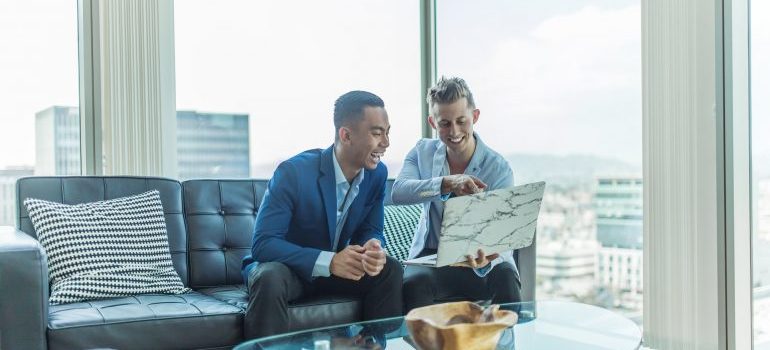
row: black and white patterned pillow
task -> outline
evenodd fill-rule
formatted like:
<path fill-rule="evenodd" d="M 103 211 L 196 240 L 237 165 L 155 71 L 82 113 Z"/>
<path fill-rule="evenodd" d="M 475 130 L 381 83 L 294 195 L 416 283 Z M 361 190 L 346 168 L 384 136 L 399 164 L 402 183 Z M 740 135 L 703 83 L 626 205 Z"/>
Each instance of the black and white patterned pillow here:
<path fill-rule="evenodd" d="M 415 204 L 413 205 L 388 205 L 384 207 L 384 235 L 387 243 L 386 250 L 388 254 L 400 261 L 405 260 L 408 256 L 409 249 L 412 243 L 415 230 L 422 212 L 422 204 Z"/>
<path fill-rule="evenodd" d="M 51 285 L 50 303 L 54 305 L 89 300 L 154 293 L 180 294 L 190 291 L 183 284 L 172 263 L 164 215 L 159 192 L 155 190 L 138 195 L 96 202 L 71 205 L 29 198 L 24 202 L 41 244 L 45 250 L 48 258 L 48 268 Z"/>

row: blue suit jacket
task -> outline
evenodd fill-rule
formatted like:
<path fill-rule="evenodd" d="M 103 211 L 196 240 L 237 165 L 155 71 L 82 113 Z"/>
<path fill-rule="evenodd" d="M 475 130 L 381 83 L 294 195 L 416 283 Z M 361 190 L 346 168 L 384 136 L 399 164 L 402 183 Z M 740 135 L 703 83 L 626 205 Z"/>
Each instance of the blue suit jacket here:
<path fill-rule="evenodd" d="M 305 151 L 280 164 L 270 181 L 257 216 L 253 236 L 251 255 L 244 258 L 243 264 L 244 276 L 259 262 L 279 262 L 288 266 L 304 280 L 311 281 L 313 268 L 321 251 L 331 251 L 336 227 L 336 186 L 332 146 L 324 150 L 318 149 Z M 365 173 L 357 196 L 350 206 L 345 225 L 341 231 L 337 251 L 344 249 L 349 244 L 362 245 L 371 238 L 379 238 L 384 248 L 386 243 L 383 236 L 384 198 L 387 169 L 381 162 L 374 170 L 363 169 Z"/>

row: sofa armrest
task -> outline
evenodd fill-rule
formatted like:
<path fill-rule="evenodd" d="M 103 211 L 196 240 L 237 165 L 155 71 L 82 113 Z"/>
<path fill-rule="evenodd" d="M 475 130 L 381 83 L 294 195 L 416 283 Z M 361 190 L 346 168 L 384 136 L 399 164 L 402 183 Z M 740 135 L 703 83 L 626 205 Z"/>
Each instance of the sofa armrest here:
<path fill-rule="evenodd" d="M 46 332 L 47 328 L 49 285 L 46 256 L 42 247 L 37 240 L 25 233 L 9 226 L 0 226 L 0 349 L 47 349 Z"/>

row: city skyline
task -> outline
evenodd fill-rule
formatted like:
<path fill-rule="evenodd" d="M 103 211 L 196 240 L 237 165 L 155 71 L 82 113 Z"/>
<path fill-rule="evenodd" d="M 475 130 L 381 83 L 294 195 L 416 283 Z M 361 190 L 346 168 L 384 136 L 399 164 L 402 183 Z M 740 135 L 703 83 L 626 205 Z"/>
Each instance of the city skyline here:
<path fill-rule="evenodd" d="M 30 135 L 34 134 L 34 113 L 49 105 L 77 105 L 78 98 L 77 61 L 77 8 L 69 2 L 47 2 L 37 0 L 15 4 L 1 3 L 0 29 L 10 33 L 24 26 L 24 36 L 9 36 L 6 40 L 9 47 L 17 48 L 0 57 L 0 66 L 15 67 L 3 74 L 13 84 L 0 84 L 0 93 L 11 97 L 0 113 L 0 123 L 12 123 L 14 127 L 0 128 L 0 147 L 17 151 L 0 153 L 0 167 L 34 165 L 35 159 Z M 569 66 L 554 60 L 559 59 L 560 45 L 582 44 L 580 52 L 614 52 L 596 34 L 606 26 L 615 26 L 610 42 L 620 46 L 626 40 L 638 41 L 640 33 L 626 31 L 623 21 L 630 19 L 636 23 L 640 17 L 638 1 L 597 1 L 572 2 L 556 9 L 546 3 L 524 4 L 497 2 L 494 16 L 477 26 L 465 39 L 491 43 L 498 38 L 473 34 L 487 31 L 502 17 L 508 16 L 514 11 L 527 13 L 526 18 L 511 22 L 510 29 L 516 36 L 500 42 L 488 62 L 517 62 L 512 68 L 529 66 L 528 62 L 510 61 L 530 57 L 543 57 L 549 60 L 544 63 L 555 69 Z M 440 71 L 439 74 L 457 74 L 468 77 L 472 87 L 478 86 L 476 93 L 483 114 L 478 129 L 489 136 L 489 143 L 499 149 L 500 142 L 494 134 L 507 129 L 488 119 L 495 118 L 494 111 L 506 108 L 505 101 L 532 101 L 542 106 L 577 105 L 567 101 L 543 104 L 541 99 L 531 99 L 525 95 L 495 96 L 494 91 L 510 81 L 523 81 L 520 86 L 532 91 L 543 91 L 549 87 L 536 84 L 543 79 L 526 76 L 515 80 L 497 75 L 495 86 L 479 87 L 495 69 L 502 71 L 504 67 L 478 62 L 472 65 Z M 256 115 L 242 101 L 255 100 L 258 105 L 287 103 L 279 98 L 259 99 L 260 91 L 254 90 L 249 80 L 244 80 L 244 85 L 233 87 L 238 93 L 226 99 L 218 99 L 222 95 L 201 96 L 197 94 L 185 98 L 184 88 L 201 89 L 201 81 L 188 81 L 193 78 L 212 81 L 210 85 L 221 86 L 220 80 L 192 62 L 177 62 L 179 98 L 177 102 L 178 109 L 215 110 Z M 377 75 L 371 88 L 381 90 L 388 105 L 397 102 L 404 106 L 390 109 L 395 133 L 400 129 L 408 129 L 408 133 L 393 140 L 392 153 L 399 162 L 418 137 L 421 120 L 418 82 Z M 234 21 L 227 29 L 205 27 L 190 19 L 209 7 L 207 1 L 190 1 L 176 4 L 178 32 L 185 32 L 187 27 L 201 27 L 185 36 L 177 37 L 177 57 L 203 55 L 211 62 L 221 50 L 202 52 L 198 48 L 206 42 L 222 42 L 215 47 L 232 48 L 243 42 L 235 34 L 246 30 L 239 25 L 250 21 Z M 583 142 L 563 142 L 562 146 L 544 144 L 537 140 L 525 141 L 514 149 L 521 152 L 563 156 L 586 154 L 608 156 L 604 150 L 618 149 L 626 137 L 638 138 L 641 134 L 640 109 L 628 104 L 625 109 L 605 105 L 590 120 L 617 120 L 616 116 L 633 114 L 633 128 L 608 124 L 600 128 L 616 140 L 599 146 L 597 152 L 579 148 Z M 527 103 L 517 103 L 516 108 L 529 117 L 510 119 L 522 123 L 536 123 L 531 127 L 545 135 L 555 132 L 586 136 L 583 127 L 593 124 L 575 116 L 555 120 L 551 117 L 538 119 L 535 111 L 548 109 Z M 398 66 L 408 67 L 409 76 L 419 76 L 417 61 L 410 61 L 419 56 L 415 45 L 417 28 L 405 25 L 386 28 L 400 38 L 410 38 L 400 56 Z M 355 78 L 345 75 L 341 85 L 329 86 L 330 93 L 312 98 L 312 113 L 302 111 L 301 115 L 328 116 L 335 95 L 348 89 L 366 87 L 350 82 Z M 396 3 L 379 1 L 369 5 L 388 15 L 405 15 L 404 20 L 417 26 L 416 8 L 406 2 Z M 259 4 L 231 1 L 211 12 L 212 20 L 226 13 L 243 17 L 254 11 L 264 13 Z M 770 101 L 754 97 L 752 104 L 754 130 L 770 130 Z M 330 136 L 298 135 L 299 142 L 279 154 L 295 154 L 302 150 L 327 146 Z M 250 67 L 249 57 L 264 57 L 257 52 L 269 44 L 289 49 L 286 44 L 269 38 L 260 46 L 239 48 L 239 63 L 228 67 Z M 767 21 L 752 21 L 752 43 L 767 43 L 770 36 Z M 770 144 L 755 136 L 754 157 L 770 160 Z M 344 1 L 320 6 L 310 13 L 334 12 L 338 8 L 361 9 Z M 770 83 L 765 79 L 752 79 L 752 89 L 757 96 L 769 95 Z M 761 62 L 769 58 L 768 45 L 752 45 L 752 61 Z M 596 86 L 611 86 L 612 81 L 625 81 L 628 85 L 640 84 L 639 76 L 630 79 L 616 77 Z M 443 1 L 439 10 L 462 9 L 463 2 Z M 612 158 L 641 165 L 640 148 L 632 156 Z M 273 162 L 281 158 L 254 153 L 252 163 L 262 161 Z M 764 1 L 752 5 L 753 13 L 767 13 L 769 5 Z M 768 67 L 754 64 L 751 71 L 758 76 L 767 76 Z M 279 13 L 292 11 L 283 4 L 270 4 L 269 10 Z M 293 61 L 282 62 L 266 58 L 265 67 L 283 64 L 294 66 Z M 411 90 L 413 95 L 407 99 L 393 97 L 398 90 Z M 626 100 L 604 94 L 599 101 L 606 103 Z M 560 91 L 581 91 L 572 83 L 559 87 Z M 343 34 L 330 28 L 320 28 L 320 35 Z M 568 30 L 579 23 L 593 23 L 577 32 Z M 27 28 L 26 23 L 45 21 L 48 25 Z M 270 75 L 261 78 L 279 75 L 282 70 L 259 70 Z M 469 14 L 485 11 L 483 5 L 469 9 Z M 290 84 L 270 86 L 275 90 L 290 89 Z M 554 71 L 554 75 L 575 76 L 567 71 Z M 337 65 L 332 65 L 334 74 L 341 74 Z M 289 127 L 295 118 L 285 115 Z M 338 67 L 349 65 L 354 72 L 356 65 L 348 62 Z M 537 137 L 538 133 L 529 132 L 524 137 Z M 255 118 L 251 124 L 265 125 Z M 453 32 L 438 37 L 455 37 Z M 231 102 L 231 108 L 218 108 Z M 546 131 L 548 125 L 560 127 Z M 303 74 L 313 74 L 303 68 Z M 297 21 L 310 19 L 301 16 Z M 358 21 L 345 25 L 359 25 Z M 596 137 L 585 137 L 591 142 Z M 584 57 L 581 62 L 592 61 Z M 310 16 L 304 12 L 296 15 Z"/>
<path fill-rule="evenodd" d="M 248 114 L 214 113 L 185 110 L 177 110 L 176 115 L 177 178 L 181 180 L 193 178 L 211 178 L 215 177 L 234 178 L 250 177 L 249 150 L 250 131 Z M 79 108 L 71 106 L 51 106 L 37 113 L 35 125 L 36 132 L 35 145 L 36 162 L 34 167 L 35 175 L 81 175 L 80 148 Z"/>

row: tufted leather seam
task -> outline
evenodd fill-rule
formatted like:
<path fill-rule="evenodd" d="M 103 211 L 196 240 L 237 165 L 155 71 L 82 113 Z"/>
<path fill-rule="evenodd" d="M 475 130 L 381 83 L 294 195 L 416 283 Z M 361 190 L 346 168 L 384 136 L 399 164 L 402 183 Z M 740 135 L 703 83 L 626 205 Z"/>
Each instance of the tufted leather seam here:
<path fill-rule="evenodd" d="M 88 305 L 92 307 L 91 308 L 95 309 L 96 311 L 100 316 L 102 320 L 102 324 L 107 323 L 107 319 L 104 315 L 101 310 L 101 308 L 97 307 L 93 304 L 90 302 L 88 302 Z"/>
<path fill-rule="evenodd" d="M 192 263 L 191 258 L 192 254 L 192 250 L 190 246 L 190 233 L 188 225 L 188 215 L 186 214 L 188 209 L 187 198 L 186 191 L 187 193 L 187 188 L 184 184 L 180 183 L 180 192 L 182 203 L 181 202 L 182 210 L 182 220 L 184 228 L 185 240 L 185 248 L 188 254 L 185 257 L 185 262 L 188 267 L 187 270 L 187 277 L 186 281 L 185 286 L 188 287 L 192 280 Z"/>
<path fill-rule="evenodd" d="M 334 299 L 336 300 L 330 300 L 326 301 L 316 302 L 309 304 L 301 303 L 303 304 L 289 304 L 290 309 L 291 308 L 295 308 L 300 307 L 300 308 L 309 307 L 320 306 L 333 305 L 345 303 L 356 303 L 360 301 L 358 300 L 340 300 Z"/>
<path fill-rule="evenodd" d="M 197 248 L 193 251 L 198 252 L 220 252 L 223 250 L 220 248 Z M 228 250 L 243 249 L 250 249 L 247 247 L 230 247 L 226 249 Z"/>
<path fill-rule="evenodd" d="M 127 320 L 115 322 L 106 322 L 106 321 L 102 324 L 93 324 L 84 325 L 68 326 L 57 328 L 49 328 L 48 331 L 66 330 L 73 329 L 89 327 L 102 327 L 104 323 L 106 325 L 128 324 L 135 323 L 153 321 L 160 321 L 172 319 L 189 319 L 203 317 L 216 317 L 236 315 L 243 314 L 242 310 L 232 312 L 224 313 L 219 313 L 213 314 L 209 313 L 201 315 L 169 316 L 165 317 L 159 317 L 151 319 L 147 319 Z M 227 304 L 227 306 L 233 306 L 228 304 Z"/>
<path fill-rule="evenodd" d="M 203 316 L 205 315 L 204 311 L 199 308 L 195 303 L 190 303 L 189 305 L 193 307 L 197 310 L 198 310 L 199 315 Z"/>
<path fill-rule="evenodd" d="M 188 213 L 176 213 L 179 214 L 184 214 L 187 216 L 215 216 L 222 215 L 218 212 L 192 212 Z M 240 212 L 232 212 L 226 215 L 237 216 L 248 216 L 252 215 L 252 213 Z"/>
<path fill-rule="evenodd" d="M 64 181 L 63 179 L 59 179 L 60 185 L 60 194 L 62 199 L 62 203 L 66 203 L 66 201 L 64 197 L 65 192 L 64 189 Z"/>
<path fill-rule="evenodd" d="M 259 207 L 259 206 L 257 202 L 257 191 L 256 187 L 257 183 L 256 181 L 252 181 L 251 183 L 252 187 L 251 185 L 252 190 L 254 207 L 254 211 L 258 211 Z"/>
<path fill-rule="evenodd" d="M 217 181 L 218 188 L 219 192 L 220 202 L 220 209 L 222 213 L 223 227 L 223 247 L 225 247 L 228 241 L 227 238 L 227 225 L 226 218 L 228 214 L 223 210 L 225 210 L 223 200 L 223 196 L 222 181 Z M 224 273 L 225 283 L 227 283 L 227 267 L 226 252 L 223 251 Z"/>

